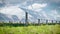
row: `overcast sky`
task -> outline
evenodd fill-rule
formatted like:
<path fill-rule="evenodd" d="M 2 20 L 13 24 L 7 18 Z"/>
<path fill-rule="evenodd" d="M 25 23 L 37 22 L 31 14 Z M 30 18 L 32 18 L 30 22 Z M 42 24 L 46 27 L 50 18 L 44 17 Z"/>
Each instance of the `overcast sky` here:
<path fill-rule="evenodd" d="M 60 0 L 0 0 L 0 11 L 1 13 L 11 14 L 11 15 L 18 15 L 19 16 L 20 13 L 20 18 L 21 16 L 23 17 L 24 16 L 24 10 L 20 9 L 19 7 L 22 7 L 23 8 L 37 12 L 41 16 L 44 15 L 44 17 L 48 18 L 48 17 L 53 17 L 54 19 L 60 18 Z M 28 16 L 33 17 L 31 15 Z M 43 14 L 41 15 L 41 13 Z M 12 11 L 14 11 L 12 12 Z M 22 15 L 23 15 L 23 16 Z"/>

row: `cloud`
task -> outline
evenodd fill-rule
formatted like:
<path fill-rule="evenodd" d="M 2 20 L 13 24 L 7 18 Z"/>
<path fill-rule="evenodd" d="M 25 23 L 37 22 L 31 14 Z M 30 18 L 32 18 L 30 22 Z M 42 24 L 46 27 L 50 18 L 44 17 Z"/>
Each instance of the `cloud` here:
<path fill-rule="evenodd" d="M 19 4 L 27 4 L 25 5 L 36 3 L 59 3 L 60 1 L 60 0 L 11 0 L 7 1 L 9 0 L 4 0 L 3 2 L 6 4 L 12 4 L 12 5 L 16 4 L 14 5 Z M 2 0 L 0 0 L 0 4 L 1 2 Z"/>
<path fill-rule="evenodd" d="M 7 1 L 9 0 L 4 0 L 5 3 L 15 4 L 20 3 L 22 3 L 26 1 L 27 0 L 11 0 Z"/>
<path fill-rule="evenodd" d="M 10 6 L 8 7 L 2 8 L 0 11 L 0 13 L 2 13 L 10 15 L 17 15 L 20 19 L 23 18 L 24 18 L 25 14 L 25 12 L 17 6 Z"/>
<path fill-rule="evenodd" d="M 59 8 L 60 8 L 60 7 L 59 6 Z"/>
<path fill-rule="evenodd" d="M 58 14 L 56 8 L 55 10 L 51 10 L 49 14 L 47 15 L 49 15 L 51 19 L 53 19 L 57 20 L 57 18 L 60 18 L 60 15 Z M 50 13 L 51 13 L 51 14 L 50 15 Z"/>
<path fill-rule="evenodd" d="M 28 5 L 28 9 L 39 9 L 47 6 L 47 4 L 41 4 L 35 3 L 33 4 L 29 6 Z"/>
<path fill-rule="evenodd" d="M 28 15 L 28 18 L 30 21 L 33 16 L 29 14 Z"/>
<path fill-rule="evenodd" d="M 22 7 L 25 6 L 23 7 L 30 9 L 28 10 L 32 10 L 36 12 L 37 14 L 38 12 L 40 16 L 44 15 L 43 16 L 48 18 L 47 14 L 45 13 L 49 13 L 44 11 L 43 10 L 44 7 L 47 11 L 51 11 L 49 10 L 56 8 L 59 4 L 60 0 L 8 0 L 10 1 L 6 0 L 4 2 L 6 4 L 5 7 L 1 8 L 1 11 L 0 12 L 7 14 L 13 15 L 17 15 L 20 19 L 20 17 L 23 18 L 24 14 L 25 14 L 23 10 L 18 7 Z M 51 16 L 55 19 L 57 19 L 59 16 L 60 18 L 60 16 L 57 12 L 56 10 L 52 10 L 50 14 L 50 16 Z M 2 2 L 3 1 L 0 1 L 1 4 Z M 40 14 L 42 11 L 42 15 Z M 28 16 L 31 17 L 31 15 Z M 15 6 L 18 5 L 20 6 Z M 56 3 L 56 4 L 55 5 L 55 3 Z M 7 6 L 7 7 L 6 8 L 6 6 Z M 59 6 L 59 8 L 60 8 L 60 7 Z M 22 17 L 22 15 L 23 15 L 23 16 Z M 49 18 L 50 18 L 50 17 L 49 16 Z"/>
<path fill-rule="evenodd" d="M 0 0 L 0 3 L 2 3 L 2 0 Z"/>
<path fill-rule="evenodd" d="M 54 15 L 56 17 L 59 15 L 57 10 L 55 9 L 56 10 L 51 10 L 51 14 L 53 14 L 52 17 Z"/>
<path fill-rule="evenodd" d="M 56 15 L 58 15 L 57 10 L 52 10 L 51 12 Z"/>
<path fill-rule="evenodd" d="M 52 2 L 59 3 L 60 1 L 60 0 L 49 0 Z"/>
<path fill-rule="evenodd" d="M 22 3 L 26 4 L 24 2 L 28 1 L 26 0 L 0 0 L 1 5 L 2 4 L 6 4 L 3 6 L 7 6 L 16 5 L 22 5 Z"/>
<path fill-rule="evenodd" d="M 34 0 L 35 2 L 44 3 L 52 3 L 50 2 L 54 3 L 52 2 L 59 3 L 60 1 L 60 0 Z"/>
<path fill-rule="evenodd" d="M 47 18 L 47 14 L 44 12 L 46 11 L 42 11 L 43 16 Z"/>
<path fill-rule="evenodd" d="M 38 9 L 33 11 L 37 12 L 41 12 L 43 10 L 41 9 Z"/>

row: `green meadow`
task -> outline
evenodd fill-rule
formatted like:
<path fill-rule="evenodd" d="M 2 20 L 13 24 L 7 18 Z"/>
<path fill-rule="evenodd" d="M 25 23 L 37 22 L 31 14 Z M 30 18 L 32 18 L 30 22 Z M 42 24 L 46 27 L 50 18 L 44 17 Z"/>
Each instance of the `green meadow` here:
<path fill-rule="evenodd" d="M 0 34 L 60 34 L 60 25 L 56 24 L 57 25 L 42 25 L 36 26 L 30 25 L 32 26 L 28 25 L 30 26 L 16 26 L 18 27 L 10 26 L 0 26 Z"/>

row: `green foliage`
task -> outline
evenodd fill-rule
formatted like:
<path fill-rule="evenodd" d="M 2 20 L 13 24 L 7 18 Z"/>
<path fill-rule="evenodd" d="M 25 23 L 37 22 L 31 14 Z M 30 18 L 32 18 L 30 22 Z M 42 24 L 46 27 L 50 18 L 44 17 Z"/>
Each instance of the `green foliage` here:
<path fill-rule="evenodd" d="M 57 25 L 45 25 L 35 26 L 31 25 L 30 27 L 30 25 L 26 27 L 24 26 L 21 27 L 21 26 L 16 27 L 12 26 L 11 27 L 7 26 L 0 27 L 0 34 L 60 34 L 60 25 L 56 24 Z"/>

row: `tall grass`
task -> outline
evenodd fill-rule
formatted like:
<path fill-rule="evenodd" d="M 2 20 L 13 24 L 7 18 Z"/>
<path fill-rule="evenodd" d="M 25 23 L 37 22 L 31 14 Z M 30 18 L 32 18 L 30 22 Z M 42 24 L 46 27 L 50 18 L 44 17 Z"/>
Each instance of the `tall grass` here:
<path fill-rule="evenodd" d="M 33 26 L 26 26 L 28 27 L 24 26 L 19 26 L 18 27 L 10 26 L 12 27 L 8 26 L 4 26 L 0 27 L 0 34 L 60 34 L 60 25 L 56 24 L 57 25 L 45 25 L 35 26 L 31 25 Z"/>

